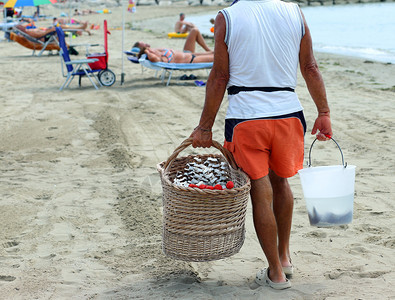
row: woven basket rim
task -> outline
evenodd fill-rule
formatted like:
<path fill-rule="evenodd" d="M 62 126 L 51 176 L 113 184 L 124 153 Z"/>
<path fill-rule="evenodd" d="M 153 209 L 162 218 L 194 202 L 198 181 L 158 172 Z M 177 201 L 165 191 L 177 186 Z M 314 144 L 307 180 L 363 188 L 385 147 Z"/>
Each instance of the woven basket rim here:
<path fill-rule="evenodd" d="M 231 189 L 214 190 L 189 187 L 186 187 L 175 184 L 169 179 L 170 171 L 166 171 L 163 166 L 167 161 L 163 161 L 157 164 L 157 169 L 160 174 L 162 178 L 166 183 L 168 185 L 174 188 L 176 188 L 182 191 L 190 192 L 198 194 L 203 194 L 212 195 L 221 193 L 222 194 L 236 194 L 240 192 L 244 191 L 249 188 L 251 184 L 250 179 L 247 174 L 240 169 L 233 169 L 228 162 L 229 168 L 231 173 L 237 173 L 246 179 L 246 183 L 239 187 L 235 187 Z M 182 160 L 190 158 L 192 159 L 196 157 L 211 157 L 215 156 L 225 160 L 227 159 L 224 156 L 219 154 L 198 154 L 196 155 L 190 155 L 176 158 L 174 162 L 178 160 Z"/>

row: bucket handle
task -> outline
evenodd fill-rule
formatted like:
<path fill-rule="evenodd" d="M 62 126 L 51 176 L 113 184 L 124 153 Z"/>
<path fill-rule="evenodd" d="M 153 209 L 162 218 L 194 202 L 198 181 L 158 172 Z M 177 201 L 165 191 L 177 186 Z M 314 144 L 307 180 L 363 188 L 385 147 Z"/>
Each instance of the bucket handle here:
<path fill-rule="evenodd" d="M 343 167 L 345 168 L 347 167 L 347 163 L 344 162 L 344 158 L 343 153 L 338 143 L 331 137 L 330 138 L 337 146 L 341 154 L 342 162 Z M 311 152 L 314 144 L 317 140 L 317 138 L 315 138 L 310 147 L 309 154 L 309 158 L 308 167 L 311 167 Z"/>

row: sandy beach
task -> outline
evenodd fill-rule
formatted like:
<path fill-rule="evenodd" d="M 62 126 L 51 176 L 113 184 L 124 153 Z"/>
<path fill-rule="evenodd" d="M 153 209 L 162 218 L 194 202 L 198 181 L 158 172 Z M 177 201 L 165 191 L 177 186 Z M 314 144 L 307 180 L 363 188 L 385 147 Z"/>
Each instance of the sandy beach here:
<path fill-rule="evenodd" d="M 295 199 L 291 244 L 291 254 L 295 269 L 291 289 L 280 292 L 254 284 L 255 273 L 267 264 L 254 231 L 250 204 L 247 213 L 245 242 L 240 252 L 232 257 L 212 262 L 192 263 L 174 260 L 163 255 L 161 248 L 162 209 L 161 186 L 156 164 L 167 159 L 198 123 L 204 100 L 205 89 L 189 81 L 176 80 L 185 73 L 177 72 L 168 88 L 155 77 L 155 73 L 130 62 L 122 54 L 121 8 L 111 7 L 111 14 L 88 15 L 79 17 L 99 25 L 107 18 L 111 34 L 109 38 L 109 68 L 117 75 L 117 82 L 111 87 L 104 87 L 96 91 L 85 77 L 80 88 L 74 79 L 68 90 L 58 91 L 63 82 L 59 55 L 31 56 L 31 51 L 14 42 L 0 41 L 0 214 L 0 299 L 378 299 L 395 299 L 393 263 L 395 259 L 395 144 L 391 134 L 394 127 L 395 65 L 320 53 L 316 56 L 326 84 L 332 117 L 334 137 L 342 148 L 346 163 L 356 165 L 354 217 L 352 224 L 328 228 L 310 227 L 298 174 L 290 180 Z M 135 14 L 126 13 L 125 50 L 129 50 L 135 41 L 147 41 L 153 46 L 182 49 L 184 40 L 166 38 L 181 10 L 188 15 L 217 11 L 221 7 L 141 6 Z M 314 165 L 340 165 L 340 156 L 335 144 L 318 143 L 314 152 Z M 308 131 L 312 128 L 316 112 L 303 79 L 299 75 L 298 95 L 305 109 Z M 224 120 L 227 103 L 225 98 L 213 130 L 214 139 L 222 143 Z M 76 44 L 104 42 L 102 27 L 90 36 L 85 34 L 71 41 Z M 206 70 L 192 71 L 202 82 L 207 80 Z M 306 155 L 314 137 L 308 133 L 305 138 Z M 59 8 L 48 8 L 44 12 L 59 16 Z M 84 58 L 84 47 L 76 47 L 80 54 L 71 58 Z M 200 154 L 218 150 L 194 150 Z M 123 65 L 125 82 L 120 84 Z M 213 48 L 213 40 L 207 39 L 208 45 Z M 186 149 L 185 154 L 193 153 L 194 149 Z"/>

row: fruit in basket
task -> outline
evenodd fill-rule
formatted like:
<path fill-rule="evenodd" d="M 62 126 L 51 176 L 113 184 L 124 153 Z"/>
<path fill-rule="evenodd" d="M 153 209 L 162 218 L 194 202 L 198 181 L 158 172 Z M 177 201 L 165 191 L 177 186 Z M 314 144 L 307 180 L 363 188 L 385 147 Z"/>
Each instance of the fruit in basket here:
<path fill-rule="evenodd" d="M 201 183 L 198 187 L 201 189 L 205 189 L 206 187 L 206 185 L 202 184 Z"/>
<path fill-rule="evenodd" d="M 195 184 L 190 183 L 188 186 L 192 188 L 196 188 L 199 187 Z"/>
<path fill-rule="evenodd" d="M 226 184 L 226 188 L 228 189 L 232 189 L 234 187 L 234 183 L 232 181 L 228 181 Z"/>

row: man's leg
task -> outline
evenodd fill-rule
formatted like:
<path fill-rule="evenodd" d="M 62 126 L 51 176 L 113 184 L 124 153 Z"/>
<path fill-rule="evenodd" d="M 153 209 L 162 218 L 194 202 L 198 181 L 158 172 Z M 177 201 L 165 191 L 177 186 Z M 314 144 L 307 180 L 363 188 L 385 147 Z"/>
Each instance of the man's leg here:
<path fill-rule="evenodd" d="M 268 261 L 270 272 L 269 277 L 274 282 L 285 282 L 286 280 L 280 261 L 277 243 L 277 228 L 276 221 L 272 207 L 273 195 L 272 187 L 270 182 L 269 175 L 259 179 L 251 181 L 251 195 L 253 211 L 253 217 L 256 233 L 262 248 Z"/>
<path fill-rule="evenodd" d="M 193 53 L 195 53 L 195 48 L 197 42 L 205 51 L 211 51 L 209 47 L 207 45 L 204 39 L 199 30 L 200 29 L 194 28 L 193 27 L 189 34 L 184 45 L 184 51 L 189 51 Z"/>
<path fill-rule="evenodd" d="M 291 226 L 292 222 L 293 206 L 294 201 L 292 192 L 287 179 L 277 176 L 271 169 L 269 175 L 273 193 L 273 208 L 276 221 L 277 225 L 278 237 L 278 250 L 280 261 L 282 266 L 285 267 L 291 266 L 289 249 L 290 239 Z"/>

